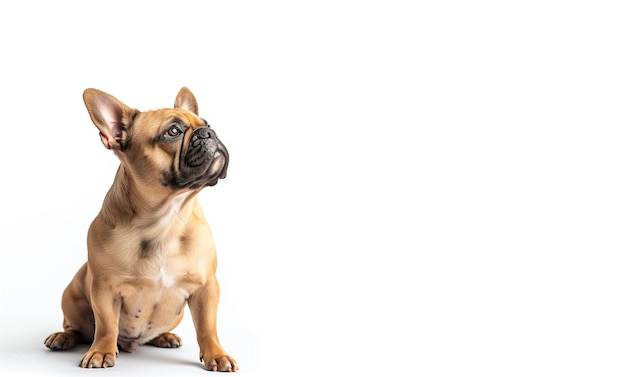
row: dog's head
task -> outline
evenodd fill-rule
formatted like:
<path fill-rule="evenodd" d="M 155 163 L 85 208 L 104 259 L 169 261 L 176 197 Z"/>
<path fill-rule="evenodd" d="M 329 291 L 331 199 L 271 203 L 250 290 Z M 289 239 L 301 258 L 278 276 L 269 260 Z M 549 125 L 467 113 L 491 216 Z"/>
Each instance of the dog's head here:
<path fill-rule="evenodd" d="M 184 87 L 178 93 L 173 108 L 166 108 L 142 112 L 129 107 L 111 95 L 96 89 L 86 89 L 83 98 L 92 120 L 99 130 L 102 142 L 106 148 L 113 150 L 133 176 L 147 186 L 159 186 L 173 190 L 194 189 L 215 185 L 219 179 L 225 178 L 229 161 L 228 151 L 205 120 L 198 116 L 198 107 L 195 97 L 190 90 Z"/>

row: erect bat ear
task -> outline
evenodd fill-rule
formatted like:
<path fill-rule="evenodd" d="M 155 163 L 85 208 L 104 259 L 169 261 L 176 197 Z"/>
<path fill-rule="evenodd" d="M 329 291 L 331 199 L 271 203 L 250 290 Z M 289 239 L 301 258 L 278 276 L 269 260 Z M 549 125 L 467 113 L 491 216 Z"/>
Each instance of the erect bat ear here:
<path fill-rule="evenodd" d="M 83 98 L 88 111 L 93 122 L 100 131 L 101 141 L 107 149 L 124 150 L 126 146 L 128 130 L 137 111 L 130 108 L 114 97 L 97 89 L 89 88 L 84 91 Z"/>
<path fill-rule="evenodd" d="M 182 87 L 178 93 L 175 101 L 174 108 L 180 108 L 191 112 L 198 115 L 198 107 L 196 99 L 192 92 L 186 87 Z"/>

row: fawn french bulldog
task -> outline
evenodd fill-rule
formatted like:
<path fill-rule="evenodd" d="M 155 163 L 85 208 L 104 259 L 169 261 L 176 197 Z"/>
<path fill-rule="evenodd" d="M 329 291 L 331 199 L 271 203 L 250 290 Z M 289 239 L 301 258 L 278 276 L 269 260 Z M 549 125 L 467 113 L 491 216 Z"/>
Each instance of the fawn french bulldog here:
<path fill-rule="evenodd" d="M 159 347 L 179 347 L 182 339 L 170 332 L 182 321 L 184 305 L 188 305 L 194 324 L 200 351 L 200 359 L 209 371 L 237 371 L 237 363 L 220 345 L 216 331 L 216 316 L 219 298 L 219 286 L 216 277 L 216 249 L 212 234 L 196 196 L 203 188 L 214 185 L 226 176 L 229 159 L 228 151 L 207 123 L 198 116 L 198 105 L 192 92 L 183 87 L 176 97 L 174 107 L 142 112 L 127 106 L 111 95 L 95 89 L 86 89 L 82 97 L 92 120 L 99 130 L 102 143 L 118 157 L 121 163 L 99 213 L 88 230 L 88 260 L 78 271 L 62 295 L 63 331 L 51 334 L 44 342 L 51 350 L 67 350 L 79 343 L 92 343 L 79 364 L 85 368 L 104 368 L 114 366 L 119 349 L 131 352 L 140 344 L 149 344 Z"/>

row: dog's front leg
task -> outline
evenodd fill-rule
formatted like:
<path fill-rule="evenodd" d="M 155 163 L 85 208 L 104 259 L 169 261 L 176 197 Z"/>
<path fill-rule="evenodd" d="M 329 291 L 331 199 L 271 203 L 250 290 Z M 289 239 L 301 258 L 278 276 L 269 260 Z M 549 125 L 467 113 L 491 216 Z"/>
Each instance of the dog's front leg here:
<path fill-rule="evenodd" d="M 224 351 L 219 342 L 216 329 L 217 313 L 220 292 L 217 279 L 213 277 L 203 286 L 190 296 L 188 303 L 195 327 L 198 342 L 200 350 L 200 360 L 204 362 L 206 369 L 214 371 L 235 372 L 238 368 L 236 361 Z"/>
<path fill-rule="evenodd" d="M 90 348 L 83 356 L 79 366 L 86 368 L 103 368 L 115 366 L 115 358 L 118 352 L 117 343 L 119 328 L 119 318 L 122 302 L 122 297 L 108 285 L 94 282 L 91 293 L 91 303 L 95 319 L 95 331 L 94 340 Z"/>

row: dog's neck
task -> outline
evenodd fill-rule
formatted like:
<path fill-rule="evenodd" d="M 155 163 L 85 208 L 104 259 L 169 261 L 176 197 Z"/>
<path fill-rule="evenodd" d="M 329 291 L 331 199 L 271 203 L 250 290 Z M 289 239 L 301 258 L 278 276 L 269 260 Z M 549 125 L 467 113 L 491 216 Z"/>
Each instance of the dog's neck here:
<path fill-rule="evenodd" d="M 143 185 L 129 173 L 122 163 L 117 171 L 116 177 L 105 199 L 103 209 L 109 209 L 103 215 L 106 222 L 113 227 L 128 225 L 139 226 L 149 226 L 159 223 L 166 224 L 179 223 L 185 223 L 193 213 L 195 198 L 199 190 L 180 192 L 173 192 L 161 187 L 154 189 Z"/>

